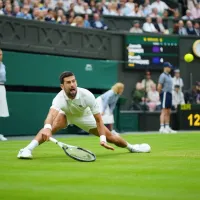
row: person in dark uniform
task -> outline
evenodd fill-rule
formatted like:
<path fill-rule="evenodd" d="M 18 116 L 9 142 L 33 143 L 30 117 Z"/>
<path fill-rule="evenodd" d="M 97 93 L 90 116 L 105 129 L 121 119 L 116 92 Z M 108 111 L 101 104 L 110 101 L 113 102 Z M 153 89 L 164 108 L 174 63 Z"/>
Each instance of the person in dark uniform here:
<path fill-rule="evenodd" d="M 162 133 L 176 133 L 176 131 L 172 130 L 169 125 L 170 123 L 170 115 L 172 104 L 172 91 L 173 83 L 172 78 L 170 74 L 172 68 L 173 68 L 171 64 L 169 62 L 165 62 L 164 64 L 163 62 L 163 73 L 160 75 L 158 83 L 158 92 L 160 93 L 161 109 L 162 107 L 160 118 L 160 128 L 159 132 Z"/>

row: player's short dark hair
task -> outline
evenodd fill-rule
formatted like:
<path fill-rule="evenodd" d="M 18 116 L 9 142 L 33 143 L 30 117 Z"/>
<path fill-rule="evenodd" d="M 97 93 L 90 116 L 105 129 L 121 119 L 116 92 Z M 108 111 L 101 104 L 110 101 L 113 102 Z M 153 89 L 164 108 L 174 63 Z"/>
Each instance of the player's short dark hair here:
<path fill-rule="evenodd" d="M 60 79 L 60 83 L 63 84 L 64 82 L 64 78 L 72 76 L 74 76 L 74 74 L 73 73 L 69 71 L 64 71 L 66 72 L 62 72 L 59 78 Z"/>

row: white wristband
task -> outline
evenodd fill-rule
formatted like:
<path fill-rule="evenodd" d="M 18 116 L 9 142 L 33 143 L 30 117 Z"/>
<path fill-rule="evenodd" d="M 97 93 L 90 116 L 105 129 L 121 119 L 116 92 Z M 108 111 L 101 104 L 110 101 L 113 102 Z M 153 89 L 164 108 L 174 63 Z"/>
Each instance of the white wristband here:
<path fill-rule="evenodd" d="M 108 142 L 106 140 L 106 136 L 105 135 L 101 135 L 100 138 L 100 142 L 106 142 L 104 143 Z"/>
<path fill-rule="evenodd" d="M 52 130 L 52 128 L 51 124 L 45 124 L 44 127 L 44 129 L 48 129 Z"/>

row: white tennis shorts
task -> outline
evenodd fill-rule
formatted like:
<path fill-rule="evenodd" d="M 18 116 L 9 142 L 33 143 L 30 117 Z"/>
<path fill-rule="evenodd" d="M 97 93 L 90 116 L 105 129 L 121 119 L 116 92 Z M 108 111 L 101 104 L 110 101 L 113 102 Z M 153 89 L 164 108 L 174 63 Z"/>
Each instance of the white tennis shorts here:
<path fill-rule="evenodd" d="M 112 112 L 109 107 L 108 105 L 105 111 L 103 116 L 102 117 L 104 124 L 114 124 L 114 117 Z M 96 100 L 99 106 L 100 111 L 102 114 L 103 110 L 103 104 L 101 96 L 99 96 Z"/>
<path fill-rule="evenodd" d="M 6 92 L 5 87 L 4 85 L 0 85 L 0 117 L 8 117 L 9 115 L 8 107 L 7 105 Z"/>

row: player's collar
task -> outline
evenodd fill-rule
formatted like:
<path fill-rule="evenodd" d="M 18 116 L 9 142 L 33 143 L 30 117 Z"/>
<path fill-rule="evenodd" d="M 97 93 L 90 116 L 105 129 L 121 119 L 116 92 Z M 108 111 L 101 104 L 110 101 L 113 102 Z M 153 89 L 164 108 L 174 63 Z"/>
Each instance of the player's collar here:
<path fill-rule="evenodd" d="M 80 98 L 79 89 L 77 87 L 77 92 L 76 97 L 72 100 L 76 99 L 79 99 Z M 71 100 L 66 94 L 64 90 L 63 89 L 63 93 L 66 100 Z"/>

